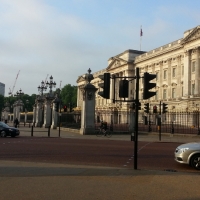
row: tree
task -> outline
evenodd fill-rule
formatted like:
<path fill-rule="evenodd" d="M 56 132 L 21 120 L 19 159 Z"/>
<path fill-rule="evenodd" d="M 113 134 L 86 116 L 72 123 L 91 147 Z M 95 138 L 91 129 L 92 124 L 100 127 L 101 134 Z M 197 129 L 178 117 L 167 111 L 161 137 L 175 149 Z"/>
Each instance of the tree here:
<path fill-rule="evenodd" d="M 2 111 L 4 107 L 4 96 L 2 95 L 0 95 L 0 115 L 2 114 Z M 0 116 L 0 117 L 1 117 L 2 116 Z M 0 118 L 0 120 L 1 120 L 1 119 Z"/>
<path fill-rule="evenodd" d="M 64 86 L 61 91 L 61 99 L 63 103 L 63 105 L 68 105 L 69 103 L 74 107 L 76 107 L 77 99 L 77 86 L 73 86 L 70 84 L 68 84 Z"/>

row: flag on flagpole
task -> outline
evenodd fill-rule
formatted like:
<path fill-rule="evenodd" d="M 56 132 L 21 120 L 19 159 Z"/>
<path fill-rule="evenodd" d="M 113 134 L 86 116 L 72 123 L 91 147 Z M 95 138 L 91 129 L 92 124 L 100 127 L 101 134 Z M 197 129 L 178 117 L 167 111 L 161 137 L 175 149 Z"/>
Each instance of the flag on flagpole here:
<path fill-rule="evenodd" d="M 140 36 L 143 36 L 143 32 L 141 27 L 140 34 Z"/>

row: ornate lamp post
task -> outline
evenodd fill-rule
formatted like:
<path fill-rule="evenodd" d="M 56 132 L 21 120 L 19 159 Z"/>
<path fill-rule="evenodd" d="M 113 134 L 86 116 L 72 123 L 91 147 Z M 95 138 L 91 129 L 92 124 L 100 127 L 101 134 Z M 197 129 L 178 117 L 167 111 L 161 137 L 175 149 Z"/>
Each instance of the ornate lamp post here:
<path fill-rule="evenodd" d="M 19 100 L 23 94 L 24 96 L 24 94 L 20 88 L 19 92 L 18 90 L 14 96 L 18 97 Z"/>
<path fill-rule="evenodd" d="M 43 95 L 43 91 L 46 91 L 47 89 L 46 85 L 45 84 L 43 80 L 41 83 L 42 84 L 38 86 L 38 90 L 41 95 L 42 97 Z"/>
<path fill-rule="evenodd" d="M 46 85 L 48 85 L 50 89 L 49 93 L 52 93 L 52 88 L 56 86 L 55 80 L 53 83 L 53 78 L 51 74 L 50 81 L 48 82 L 47 80 Z"/>

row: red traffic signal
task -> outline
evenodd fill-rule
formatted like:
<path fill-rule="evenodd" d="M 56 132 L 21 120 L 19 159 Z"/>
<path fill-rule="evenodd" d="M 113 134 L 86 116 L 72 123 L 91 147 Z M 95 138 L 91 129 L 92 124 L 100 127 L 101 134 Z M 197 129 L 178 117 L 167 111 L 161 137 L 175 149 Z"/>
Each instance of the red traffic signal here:
<path fill-rule="evenodd" d="M 157 106 L 153 106 L 153 113 L 157 113 Z"/>
<path fill-rule="evenodd" d="M 66 111 L 67 113 L 67 106 L 65 104 L 63 108 L 65 113 Z"/>

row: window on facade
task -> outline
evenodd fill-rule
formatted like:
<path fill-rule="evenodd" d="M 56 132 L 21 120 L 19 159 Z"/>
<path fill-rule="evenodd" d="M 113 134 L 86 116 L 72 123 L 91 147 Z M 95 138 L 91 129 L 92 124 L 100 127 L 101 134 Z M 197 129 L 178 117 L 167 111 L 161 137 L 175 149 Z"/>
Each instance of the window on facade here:
<path fill-rule="evenodd" d="M 158 90 L 156 91 L 155 100 L 158 100 Z"/>
<path fill-rule="evenodd" d="M 166 99 L 167 97 L 167 89 L 163 89 L 163 99 Z"/>
<path fill-rule="evenodd" d="M 176 96 L 176 89 L 174 88 L 172 88 L 172 98 L 175 98 Z"/>
<path fill-rule="evenodd" d="M 164 70 L 163 78 L 166 79 L 167 79 L 167 70 Z"/>
<path fill-rule="evenodd" d="M 196 62 L 194 60 L 192 63 L 192 72 L 196 72 L 195 71 Z"/>
<path fill-rule="evenodd" d="M 195 88 L 195 84 L 192 84 L 191 87 L 191 94 L 194 95 Z"/>
<path fill-rule="evenodd" d="M 172 71 L 172 77 L 176 77 L 176 68 L 173 68 Z"/>

